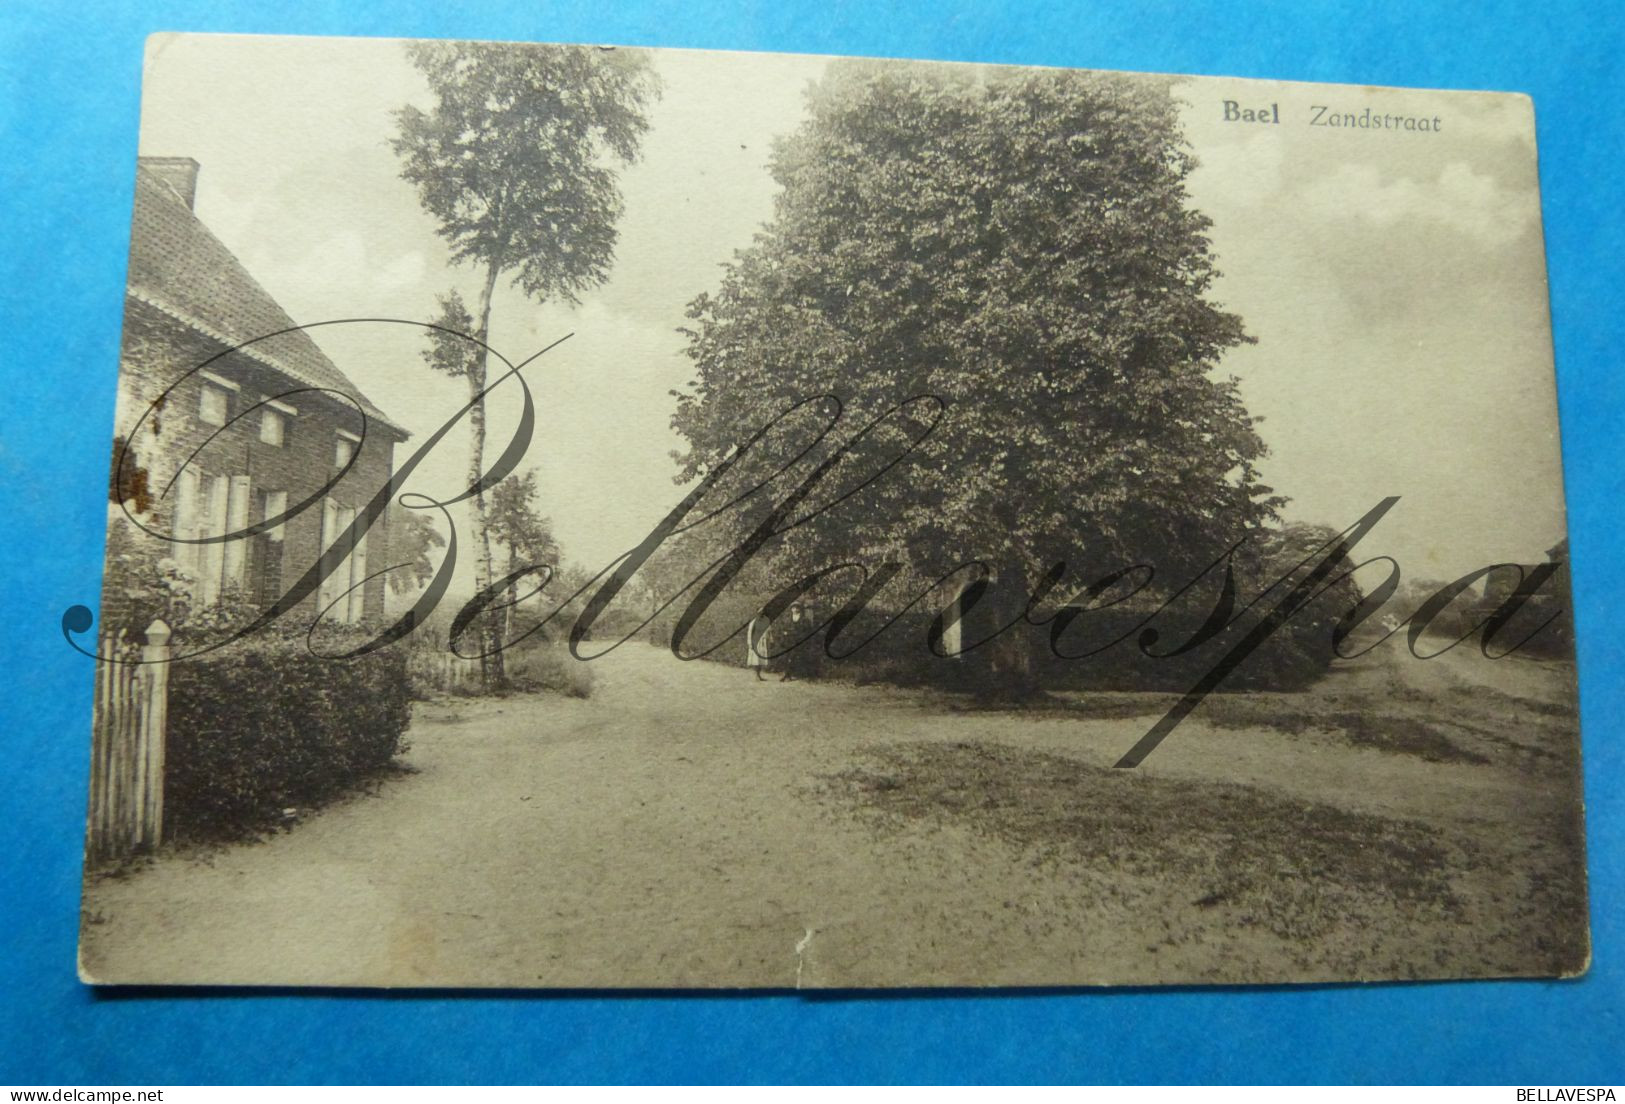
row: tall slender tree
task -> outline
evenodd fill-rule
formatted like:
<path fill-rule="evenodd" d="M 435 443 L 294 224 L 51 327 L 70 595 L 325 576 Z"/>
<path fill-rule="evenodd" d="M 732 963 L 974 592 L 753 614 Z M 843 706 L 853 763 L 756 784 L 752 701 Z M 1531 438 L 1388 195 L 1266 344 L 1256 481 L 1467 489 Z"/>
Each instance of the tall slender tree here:
<path fill-rule="evenodd" d="M 489 375 L 488 343 L 494 291 L 503 276 L 534 301 L 578 304 L 580 294 L 608 280 L 623 204 L 617 181 L 617 168 L 635 161 L 648 124 L 645 112 L 660 92 L 658 80 L 642 52 L 571 46 L 454 42 L 417 42 L 407 45 L 408 57 L 427 79 L 434 103 L 428 111 L 409 105 L 398 110 L 392 147 L 402 162 L 401 176 L 415 186 L 424 208 L 437 219 L 454 263 L 472 266 L 481 276 L 480 292 L 472 313 L 455 294 L 442 299 L 439 322 L 477 339 L 471 344 L 434 331 L 425 357 L 434 368 L 465 379 L 473 396 L 484 391 Z M 485 494 L 475 496 L 472 532 L 476 554 L 476 587 L 483 589 L 493 576 Z M 486 418 L 482 401 L 471 410 L 471 479 L 477 482 L 483 469 Z M 502 679 L 500 652 L 488 647 L 487 680 Z M 491 623 L 489 641 L 501 630 Z"/>

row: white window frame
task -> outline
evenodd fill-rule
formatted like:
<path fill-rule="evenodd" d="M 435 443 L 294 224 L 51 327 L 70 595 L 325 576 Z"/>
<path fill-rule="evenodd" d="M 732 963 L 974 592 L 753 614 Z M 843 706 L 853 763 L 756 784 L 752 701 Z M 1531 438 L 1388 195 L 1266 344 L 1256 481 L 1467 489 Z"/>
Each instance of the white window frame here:
<path fill-rule="evenodd" d="M 230 417 L 230 390 L 205 381 L 200 390 L 199 397 L 198 419 L 205 425 L 224 426 Z M 214 404 L 212 400 L 218 400 L 218 418 L 213 414 L 212 409 Z"/>
<path fill-rule="evenodd" d="M 285 413 L 268 404 L 262 410 L 259 437 L 260 441 L 274 447 L 285 447 L 288 419 Z"/>

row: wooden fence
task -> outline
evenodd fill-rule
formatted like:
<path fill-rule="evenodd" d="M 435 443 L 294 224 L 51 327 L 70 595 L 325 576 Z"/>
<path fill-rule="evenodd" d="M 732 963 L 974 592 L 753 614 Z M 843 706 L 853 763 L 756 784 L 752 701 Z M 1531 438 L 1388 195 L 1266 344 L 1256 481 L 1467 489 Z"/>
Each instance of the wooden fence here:
<path fill-rule="evenodd" d="M 163 801 L 170 628 L 157 620 L 146 631 L 146 644 L 132 645 L 122 632 L 102 635 L 98 649 L 99 660 L 94 695 L 93 750 L 87 842 L 88 857 L 95 863 L 113 861 L 159 845 L 163 836 Z"/>
<path fill-rule="evenodd" d="M 134 644 L 123 631 L 101 635 L 94 693 L 93 738 L 86 857 L 94 864 L 114 862 L 158 846 L 163 841 L 165 760 L 171 629 L 157 620 L 145 632 L 146 644 Z M 479 693 L 483 682 L 479 660 L 463 659 L 447 651 L 413 650 L 408 666 L 415 697 L 433 693 Z"/>
<path fill-rule="evenodd" d="M 480 692 L 483 685 L 481 665 L 478 659 L 464 659 L 446 650 L 414 649 L 409 655 L 408 670 L 414 696 L 421 698 L 433 693 L 474 694 Z"/>

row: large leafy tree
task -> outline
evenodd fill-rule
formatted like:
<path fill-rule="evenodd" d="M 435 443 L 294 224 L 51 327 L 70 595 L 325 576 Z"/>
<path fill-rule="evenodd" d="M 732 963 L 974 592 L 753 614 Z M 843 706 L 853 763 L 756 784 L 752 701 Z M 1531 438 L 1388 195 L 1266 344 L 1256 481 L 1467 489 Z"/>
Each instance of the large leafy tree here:
<path fill-rule="evenodd" d="M 443 298 L 437 323 L 487 342 L 494 289 L 504 275 L 533 300 L 577 303 L 582 293 L 605 282 L 611 268 L 622 205 L 616 169 L 635 160 L 648 125 L 645 112 L 658 93 L 658 81 L 641 52 L 569 46 L 457 42 L 413 42 L 406 47 L 411 60 L 427 79 L 434 101 L 429 111 L 411 105 L 398 110 L 392 147 L 402 161 L 401 176 L 415 186 L 424 208 L 437 219 L 455 262 L 473 267 L 482 278 L 478 299 L 471 312 L 456 294 Z M 473 396 L 488 384 L 489 358 L 482 346 L 433 330 L 425 357 L 434 368 L 466 380 Z M 483 589 L 492 578 L 492 551 L 486 533 L 486 495 L 476 495 L 473 523 L 477 587 Z M 477 481 L 483 469 L 485 414 L 483 401 L 471 409 L 471 481 Z M 500 679 L 500 652 L 491 657 Z"/>
<path fill-rule="evenodd" d="M 765 550 L 785 568 L 808 569 L 845 558 L 898 561 L 925 578 L 973 556 L 992 563 L 1000 581 L 985 599 L 1006 620 L 1024 605 L 1027 585 L 1061 559 L 1085 582 L 1125 563 L 1151 562 L 1165 578 L 1202 565 L 1271 517 L 1277 505 L 1253 465 L 1266 451 L 1231 379 L 1215 372 L 1224 351 L 1248 339 L 1239 320 L 1209 300 L 1215 269 L 1204 216 L 1191 207 L 1184 181 L 1195 164 L 1184 143 L 1170 86 L 1161 80 L 1058 71 L 993 72 L 838 62 L 811 92 L 805 125 L 776 145 L 771 168 L 782 189 L 772 223 L 727 267 L 719 289 L 691 303 L 688 352 L 696 370 L 672 421 L 691 447 L 679 457 L 681 481 L 711 470 L 754 430 L 799 398 L 833 392 L 855 426 L 916 395 L 938 395 L 948 410 L 908 463 Z M 931 404 L 917 404 L 863 440 L 873 457 L 892 452 L 921 429 Z M 741 483 L 784 462 L 805 442 L 783 433 L 750 450 Z M 990 649 L 1013 677 L 1029 669 L 1022 644 Z M 761 519 L 741 509 L 740 528 Z"/>

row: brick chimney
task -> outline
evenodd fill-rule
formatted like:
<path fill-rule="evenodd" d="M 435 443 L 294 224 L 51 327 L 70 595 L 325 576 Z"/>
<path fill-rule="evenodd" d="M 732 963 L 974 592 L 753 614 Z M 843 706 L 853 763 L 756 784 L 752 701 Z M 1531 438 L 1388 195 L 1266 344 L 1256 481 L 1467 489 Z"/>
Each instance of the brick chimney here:
<path fill-rule="evenodd" d="M 191 209 L 194 205 L 197 178 L 200 168 L 200 163 L 189 157 L 140 157 L 138 161 L 141 167 L 153 173 L 166 183 Z"/>

